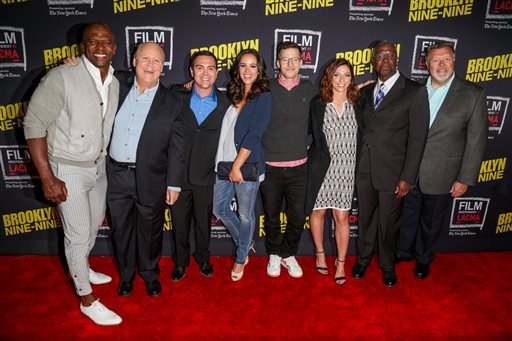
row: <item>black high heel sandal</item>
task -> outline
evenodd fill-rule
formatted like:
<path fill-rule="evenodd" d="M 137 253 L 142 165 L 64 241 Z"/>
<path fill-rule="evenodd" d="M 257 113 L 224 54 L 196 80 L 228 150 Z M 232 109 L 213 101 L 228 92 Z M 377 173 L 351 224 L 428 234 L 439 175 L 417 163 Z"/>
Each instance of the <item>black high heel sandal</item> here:
<path fill-rule="evenodd" d="M 337 286 L 343 286 L 346 282 L 346 278 L 345 276 L 341 276 L 339 277 L 335 277 L 334 280 Z M 345 260 L 341 260 L 337 259 L 335 261 L 335 265 L 337 268 L 338 263 L 345 263 Z M 342 281 L 344 282 L 341 282 Z"/>
<path fill-rule="evenodd" d="M 326 276 L 328 273 L 328 268 L 323 266 L 316 266 L 316 271 L 322 275 L 322 276 Z M 315 251 L 316 254 L 322 254 L 326 251 Z"/>

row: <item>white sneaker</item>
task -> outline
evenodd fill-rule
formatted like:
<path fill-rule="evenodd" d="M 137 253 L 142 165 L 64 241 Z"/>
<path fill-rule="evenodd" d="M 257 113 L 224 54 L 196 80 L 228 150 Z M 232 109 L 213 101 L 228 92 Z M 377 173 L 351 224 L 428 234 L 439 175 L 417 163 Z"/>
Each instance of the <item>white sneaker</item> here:
<path fill-rule="evenodd" d="M 80 304 L 80 309 L 83 314 L 87 316 L 95 323 L 99 325 L 105 326 L 109 326 L 118 325 L 122 323 L 122 318 L 114 312 L 105 307 L 102 303 L 99 302 L 99 298 L 90 305 L 91 306 L 86 307 Z"/>
<path fill-rule="evenodd" d="M 277 255 L 273 254 L 271 254 L 269 258 L 269 261 L 267 267 L 267 272 L 268 276 L 273 277 L 279 277 L 280 275 L 281 269 L 280 265 L 281 263 L 281 257 Z"/>
<path fill-rule="evenodd" d="M 291 256 L 286 258 L 282 259 L 281 264 L 287 269 L 290 276 L 295 278 L 299 278 L 303 276 L 303 272 L 295 257 Z"/>
<path fill-rule="evenodd" d="M 90 268 L 89 279 L 90 283 L 91 283 L 95 285 L 104 284 L 108 283 L 112 281 L 112 279 L 110 276 L 100 273 L 96 272 L 91 269 Z"/>

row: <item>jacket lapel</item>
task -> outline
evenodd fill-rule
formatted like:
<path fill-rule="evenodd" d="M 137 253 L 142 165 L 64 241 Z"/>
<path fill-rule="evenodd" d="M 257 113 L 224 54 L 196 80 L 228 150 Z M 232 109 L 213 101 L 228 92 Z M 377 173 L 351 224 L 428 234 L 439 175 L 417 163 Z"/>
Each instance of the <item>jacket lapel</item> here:
<path fill-rule="evenodd" d="M 436 129 L 436 127 L 441 123 L 437 123 L 444 117 L 449 114 L 449 109 L 452 103 L 452 102 L 456 100 L 456 96 L 453 95 L 457 92 L 460 86 L 460 80 L 455 76 L 452 83 L 440 108 L 433 123 L 429 130 L 429 132 Z"/>
<path fill-rule="evenodd" d="M 134 75 L 132 74 L 125 80 L 119 90 L 119 94 L 118 111 L 126 99 L 126 98 L 134 83 Z"/>
<path fill-rule="evenodd" d="M 192 93 L 190 90 L 183 98 L 183 109 L 184 107 L 186 113 L 182 118 L 185 124 L 185 125 L 190 126 L 195 128 L 198 127 L 198 122 L 196 118 L 194 113 L 190 107 L 190 104 Z"/>
<path fill-rule="evenodd" d="M 224 98 L 220 92 L 219 93 L 218 89 L 214 88 L 214 90 L 217 96 L 217 105 L 213 110 L 199 126 L 202 127 L 209 126 L 207 125 L 211 122 L 210 121 L 214 120 L 216 115 L 222 110 L 227 110 L 224 108 L 227 108 L 224 102 Z M 194 117 L 195 120 L 195 115 L 192 111 L 192 113 Z M 197 123 L 197 118 L 196 120 L 196 125 Z"/>

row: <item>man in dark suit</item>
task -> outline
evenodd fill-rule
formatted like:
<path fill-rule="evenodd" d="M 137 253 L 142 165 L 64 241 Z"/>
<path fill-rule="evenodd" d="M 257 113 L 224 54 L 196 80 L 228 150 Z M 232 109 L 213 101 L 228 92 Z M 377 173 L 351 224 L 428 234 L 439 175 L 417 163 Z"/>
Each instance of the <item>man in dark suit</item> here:
<path fill-rule="evenodd" d="M 360 155 L 356 177 L 357 194 L 359 207 L 358 257 L 351 274 L 357 279 L 363 278 L 373 253 L 376 249 L 379 257 L 379 265 L 382 270 L 384 284 L 391 287 L 396 285 L 397 279 L 394 269 L 394 260 L 403 199 L 415 182 L 425 143 L 428 126 L 428 101 L 426 89 L 419 84 L 408 79 L 397 71 L 397 51 L 395 45 L 388 41 L 382 41 L 375 46 L 372 58 L 373 66 L 378 76 L 378 81 L 374 84 L 364 87 L 361 91 L 361 100 L 358 109 L 359 126 L 362 134 Z"/>
<path fill-rule="evenodd" d="M 476 184 L 487 140 L 487 109 L 485 92 L 480 86 L 457 77 L 454 72 L 455 52 L 452 43 L 441 42 L 431 45 L 428 50 L 426 60 L 430 75 L 426 82 L 430 106 L 430 125 L 425 150 L 420 167 L 418 180 L 404 201 L 403 215 L 397 251 L 397 262 L 416 259 L 415 276 L 420 279 L 428 277 L 434 254 L 433 248 L 440 233 L 452 198 L 460 197 L 467 191 L 468 187 Z"/>
<path fill-rule="evenodd" d="M 118 295 L 127 296 L 132 292 L 136 268 L 145 281 L 148 295 L 157 296 L 161 292 L 158 263 L 162 252 L 164 213 L 166 203 L 173 206 L 179 195 L 184 162 L 184 141 L 182 123 L 179 119 L 180 100 L 159 82 L 165 59 L 164 51 L 155 43 L 150 42 L 139 45 L 134 55 L 133 64 L 136 72 L 117 72 L 116 76 L 120 82 L 119 101 L 120 105 L 115 119 L 107 164 L 107 176 L 108 180 L 107 199 L 113 231 L 113 241 L 121 280 L 118 290 Z"/>
<path fill-rule="evenodd" d="M 195 259 L 199 265 L 201 274 L 207 277 L 213 276 L 213 268 L 210 262 L 210 253 L 209 249 L 213 203 L 213 187 L 215 183 L 215 158 L 223 117 L 229 105 L 226 96 L 215 88 L 215 82 L 217 78 L 217 61 L 215 55 L 208 51 L 200 51 L 192 55 L 190 61 L 190 71 L 193 81 L 192 92 L 181 86 L 173 86 L 173 92 L 178 94 L 182 99 L 182 106 L 180 115 L 184 123 L 185 147 L 185 169 L 182 181 L 182 190 L 178 200 L 171 209 L 175 247 L 175 252 L 174 256 L 175 266 L 171 276 L 172 281 L 180 281 L 185 275 L 185 271 L 189 264 L 190 246 L 190 231 L 193 217 L 195 238 Z"/>

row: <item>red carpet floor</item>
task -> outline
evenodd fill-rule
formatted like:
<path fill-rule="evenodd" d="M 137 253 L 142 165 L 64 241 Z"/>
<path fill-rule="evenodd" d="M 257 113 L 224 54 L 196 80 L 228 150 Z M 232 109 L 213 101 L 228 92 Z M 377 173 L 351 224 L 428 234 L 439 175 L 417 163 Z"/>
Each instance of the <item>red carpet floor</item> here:
<path fill-rule="evenodd" d="M 510 340 L 512 336 L 512 292 L 510 285 L 512 278 L 512 252 L 487 253 L 438 254 L 430 276 L 427 280 L 418 280 L 412 274 L 414 262 L 397 265 L 398 285 L 393 288 L 385 287 L 381 281 L 381 272 L 373 261 L 364 279 L 357 281 L 349 276 L 345 287 L 335 287 L 333 279 L 333 257 L 329 257 L 330 275 L 324 278 L 314 271 L 314 257 L 297 257 L 304 270 L 304 278 L 292 279 L 284 269 L 279 279 L 266 276 L 266 257 L 251 257 L 243 280 L 235 283 L 230 280 L 229 273 L 233 259 L 228 257 L 212 257 L 215 274 L 212 278 L 202 278 L 195 263 L 189 268 L 185 278 L 179 283 L 170 282 L 172 260 L 166 256 L 161 262 L 162 294 L 158 297 L 147 297 L 143 281 L 138 277 L 132 296 L 125 298 L 118 297 L 116 293 L 118 281 L 113 257 L 92 257 L 91 264 L 94 270 L 114 275 L 113 283 L 95 287 L 95 292 L 102 302 L 123 317 L 123 324 L 116 327 L 101 327 L 95 325 L 78 310 L 79 303 L 57 257 L 28 256 L 20 257 L 8 256 L 0 257 L 0 340 L 51 340 L 90 339 L 98 340 L 225 339 L 347 339 L 438 340 L 453 339 Z M 355 257 L 347 257 L 347 274 L 355 261 Z"/>

